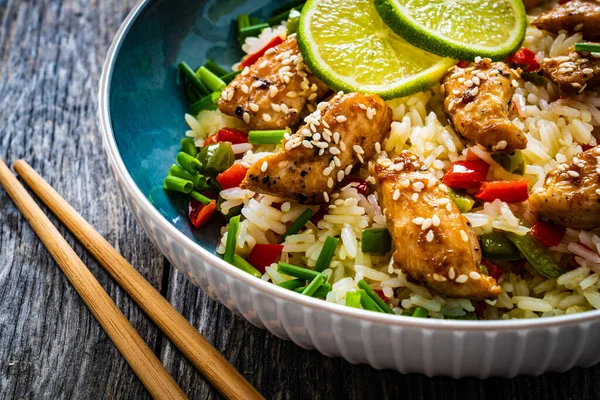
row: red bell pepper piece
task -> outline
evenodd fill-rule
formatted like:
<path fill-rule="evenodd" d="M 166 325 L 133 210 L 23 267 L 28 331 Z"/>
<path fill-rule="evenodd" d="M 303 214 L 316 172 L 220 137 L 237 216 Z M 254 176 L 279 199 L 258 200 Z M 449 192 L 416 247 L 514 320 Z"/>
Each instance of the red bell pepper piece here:
<path fill-rule="evenodd" d="M 463 161 L 457 161 L 451 164 L 450 168 L 443 178 L 443 182 L 448 186 L 456 188 L 469 189 L 478 188 L 483 180 L 484 181 L 490 167 L 484 160 L 465 160 Z"/>
<path fill-rule="evenodd" d="M 375 288 L 374 292 L 379 296 L 381 300 L 386 301 L 387 301 L 387 297 L 385 295 L 382 290 L 376 290 Z"/>
<path fill-rule="evenodd" d="M 479 190 L 475 195 L 476 198 L 482 201 L 486 201 L 490 202 L 497 199 L 509 203 L 521 202 L 528 199 L 528 181 L 525 179 L 515 181 L 494 181 L 482 182 Z"/>
<path fill-rule="evenodd" d="M 188 216 L 191 222 L 195 228 L 199 228 L 207 224 L 210 220 L 216 213 L 217 205 L 215 199 L 206 205 L 197 201 L 192 199 L 189 203 L 188 212 Z"/>
<path fill-rule="evenodd" d="M 492 262 L 488 260 L 485 259 L 481 261 L 485 266 L 488 272 L 488 276 L 492 277 L 493 278 L 497 281 L 501 278 L 504 272 L 503 269 L 502 269 Z"/>
<path fill-rule="evenodd" d="M 540 69 L 540 64 L 537 62 L 535 53 L 532 51 L 524 47 L 522 48 L 509 57 L 507 60 L 510 63 L 516 64 L 522 68 L 527 72 L 536 71 Z"/>
<path fill-rule="evenodd" d="M 283 245 L 279 244 L 256 244 L 253 248 L 248 257 L 248 262 L 258 269 L 261 273 L 265 274 L 265 267 L 266 267 L 276 262 L 279 258 L 284 247 Z"/>
<path fill-rule="evenodd" d="M 586 151 L 595 147 L 596 146 L 592 146 L 588 144 L 582 144 L 581 146 L 583 151 Z"/>
<path fill-rule="evenodd" d="M 468 61 L 460 61 L 457 63 L 457 67 L 461 68 L 465 68 L 469 66 L 470 62 Z"/>
<path fill-rule="evenodd" d="M 551 247 L 559 245 L 565 235 L 566 229 L 565 227 L 538 220 L 531 230 L 532 235 L 547 247 Z"/>
<path fill-rule="evenodd" d="M 223 172 L 219 174 L 216 178 L 219 183 L 224 190 L 235 187 L 239 187 L 246 175 L 248 168 L 240 164 L 235 164 Z"/>
<path fill-rule="evenodd" d="M 275 36 L 262 48 L 256 52 L 248 56 L 239 64 L 238 69 L 242 69 L 248 66 L 252 65 L 260 58 L 264 55 L 267 50 L 280 44 L 283 43 L 283 39 L 279 36 Z"/>
<path fill-rule="evenodd" d="M 232 144 L 248 143 L 248 139 L 247 134 L 241 131 L 234 129 L 225 127 L 221 129 L 215 134 L 211 135 L 204 140 L 204 146 L 205 146 L 219 142 L 229 142 Z"/>

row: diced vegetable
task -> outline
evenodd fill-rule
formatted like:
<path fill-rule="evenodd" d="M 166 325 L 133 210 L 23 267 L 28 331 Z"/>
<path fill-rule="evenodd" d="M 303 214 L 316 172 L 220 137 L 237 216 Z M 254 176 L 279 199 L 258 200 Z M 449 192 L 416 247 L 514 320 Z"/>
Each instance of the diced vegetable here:
<path fill-rule="evenodd" d="M 357 284 L 358 287 L 366 292 L 369 297 L 376 303 L 383 312 L 390 314 L 395 314 L 392 310 L 381 298 L 364 280 L 360 280 Z"/>
<path fill-rule="evenodd" d="M 194 184 L 192 181 L 187 180 L 177 177 L 169 175 L 165 179 L 163 185 L 164 189 L 171 191 L 176 191 L 182 193 L 188 194 L 193 190 Z"/>
<path fill-rule="evenodd" d="M 345 305 L 351 307 L 355 308 L 359 308 L 361 303 L 361 297 L 360 293 L 354 292 L 347 292 L 346 294 L 345 301 Z"/>
<path fill-rule="evenodd" d="M 363 253 L 373 253 L 384 254 L 390 251 L 392 247 L 391 237 L 388 230 L 385 228 L 366 228 L 368 229 L 363 229 L 362 233 L 361 248 Z"/>
<path fill-rule="evenodd" d="M 509 153 L 498 152 L 493 154 L 492 158 L 506 170 L 511 173 L 519 175 L 523 175 L 525 171 L 526 164 L 524 156 L 520 150 L 516 150 L 515 152 L 509 154 Z"/>
<path fill-rule="evenodd" d="M 191 174 L 195 174 L 199 172 L 202 168 L 202 163 L 198 159 L 187 154 L 183 152 L 179 152 L 176 157 L 176 160 L 179 165 Z"/>
<path fill-rule="evenodd" d="M 480 267 L 485 267 L 487 272 L 487 275 L 493 278 L 497 281 L 501 278 L 504 272 L 504 270 L 489 260 L 483 259 L 482 261 L 483 265 Z"/>
<path fill-rule="evenodd" d="M 308 296 L 312 296 L 315 292 L 324 282 L 324 275 L 320 274 L 314 278 L 309 284 L 301 293 Z"/>
<path fill-rule="evenodd" d="M 194 140 L 193 138 L 185 138 L 181 140 L 181 143 L 182 151 L 187 154 L 193 157 L 197 157 L 198 151 L 195 145 Z"/>
<path fill-rule="evenodd" d="M 190 106 L 190 114 L 194 116 L 199 115 L 200 111 L 207 110 L 216 110 L 217 108 L 218 101 L 221 95 L 220 92 L 213 92 L 203 97 L 199 100 Z"/>
<path fill-rule="evenodd" d="M 414 317 L 421 318 L 425 318 L 428 316 L 428 312 L 426 309 L 419 307 L 417 307 L 413 312 L 412 316 Z"/>
<path fill-rule="evenodd" d="M 361 289 L 357 290 L 357 291 L 360 295 L 360 300 L 362 307 L 366 310 L 378 312 L 383 312 L 383 311 L 373 299 L 367 294 L 365 290 Z"/>
<path fill-rule="evenodd" d="M 202 82 L 200 80 L 196 75 L 194 71 L 184 62 L 180 62 L 178 65 L 178 69 L 183 76 L 183 81 L 188 84 L 195 89 L 200 96 L 204 96 L 209 95 L 210 91 L 206 85 Z"/>
<path fill-rule="evenodd" d="M 265 272 L 265 267 L 269 266 L 274 263 L 276 263 L 280 256 L 284 246 L 279 244 L 256 244 L 250 253 L 248 257 L 248 261 L 255 267 L 263 273 Z"/>
<path fill-rule="evenodd" d="M 588 43 L 576 43 L 574 46 L 574 50 L 578 52 L 583 52 L 600 53 L 600 44 Z"/>
<path fill-rule="evenodd" d="M 195 187 L 198 180 L 198 178 L 202 175 L 196 174 L 197 173 L 192 174 L 183 168 L 175 164 L 174 164 L 170 167 L 169 171 L 169 175 L 193 182 Z"/>
<path fill-rule="evenodd" d="M 242 14 L 237 17 L 237 28 L 238 40 L 240 43 L 240 45 L 244 43 L 245 38 L 241 38 L 240 34 L 241 30 L 250 26 L 250 17 L 246 14 Z"/>
<path fill-rule="evenodd" d="M 482 181 L 484 181 L 489 170 L 490 166 L 484 160 L 466 160 L 462 161 L 457 161 L 451 164 L 447 172 L 443 178 L 443 182 L 448 186 L 456 188 L 469 189 L 474 189 L 479 187 Z"/>
<path fill-rule="evenodd" d="M 543 276 L 550 278 L 558 277 L 564 272 L 560 267 L 557 261 L 547 248 L 530 234 L 521 236 L 508 231 L 507 236 L 515 245 L 535 270 Z"/>
<path fill-rule="evenodd" d="M 279 36 L 275 36 L 264 46 L 256 52 L 249 55 L 239 64 L 238 69 L 242 69 L 248 67 L 252 65 L 266 53 L 266 51 L 282 43 L 283 43 L 283 39 Z M 258 26 L 266 25 L 267 24 L 262 24 Z"/>
<path fill-rule="evenodd" d="M 286 237 L 297 233 L 303 228 L 313 215 L 313 211 L 308 207 L 288 229 L 283 235 L 280 242 L 284 242 Z"/>
<path fill-rule="evenodd" d="M 226 262 L 233 263 L 233 260 L 235 252 L 237 240 L 237 235 L 239 227 L 240 219 L 239 215 L 230 219 L 227 234 L 226 244 L 225 248 L 224 259 Z"/>
<path fill-rule="evenodd" d="M 476 198 L 482 201 L 492 202 L 497 199 L 508 203 L 521 202 L 528 199 L 528 181 L 525 179 L 515 181 L 494 181 L 482 182 L 480 189 L 475 195 Z"/>
<path fill-rule="evenodd" d="M 293 290 L 297 288 L 301 288 L 303 291 L 305 284 L 306 286 L 306 280 L 300 279 L 291 279 L 293 280 L 289 280 L 276 284 L 278 286 L 286 289 Z"/>
<path fill-rule="evenodd" d="M 536 54 L 532 51 L 524 47 L 522 48 L 510 56 L 507 60 L 507 62 L 514 64 L 520 67 L 527 72 L 535 71 L 540 69 L 540 65 L 536 59 Z"/>
<path fill-rule="evenodd" d="M 457 207 L 461 213 L 465 213 L 471 211 L 472 208 L 475 202 L 470 196 L 465 194 L 461 194 L 449 188 L 449 197 Z"/>
<path fill-rule="evenodd" d="M 280 144 L 284 137 L 286 130 L 253 130 L 248 133 L 248 142 L 251 144 Z"/>
<path fill-rule="evenodd" d="M 209 204 L 205 205 L 197 201 L 192 199 L 189 203 L 188 212 L 188 217 L 191 222 L 197 229 L 203 226 L 209 222 L 216 213 L 216 201 L 212 200 Z"/>
<path fill-rule="evenodd" d="M 513 243 L 503 233 L 493 231 L 485 234 L 479 237 L 481 244 L 483 258 L 494 260 L 516 260 L 520 259 L 520 253 Z"/>
<path fill-rule="evenodd" d="M 208 69 L 202 65 L 196 72 L 196 74 L 201 81 L 206 84 L 209 89 L 214 92 L 221 92 L 226 86 L 225 82 L 221 80 L 218 76 L 213 73 Z"/>
<path fill-rule="evenodd" d="M 246 175 L 248 168 L 241 164 L 234 164 L 229 168 L 225 171 L 219 174 L 216 178 L 223 190 L 236 187 L 239 187 Z"/>
<path fill-rule="evenodd" d="M 329 235 L 326 239 L 318 258 L 315 267 L 315 271 L 320 272 L 328 268 L 330 264 L 340 239 L 330 236 Z"/>
<path fill-rule="evenodd" d="M 228 72 L 220 66 L 213 61 L 209 59 L 203 66 L 214 74 L 218 76 L 221 76 L 227 74 Z"/>
<path fill-rule="evenodd" d="M 200 193 L 196 192 L 197 191 L 193 191 L 190 193 L 190 197 L 191 197 L 195 200 L 203 204 L 208 205 L 212 200 L 205 196 Z"/>
<path fill-rule="evenodd" d="M 240 256 L 236 254 L 234 254 L 232 264 L 243 271 L 248 273 L 258 278 L 261 278 L 262 276 L 261 272 L 260 272 L 244 259 Z"/>
<path fill-rule="evenodd" d="M 321 273 L 305 268 L 303 268 L 288 264 L 280 261 L 278 264 L 278 272 L 282 273 L 282 274 L 302 279 L 309 281 L 311 281 L 317 276 Z"/>
<path fill-rule="evenodd" d="M 221 128 L 216 135 L 211 135 L 211 137 L 215 137 L 216 142 L 228 142 L 232 144 L 248 143 L 248 135 L 241 131 L 235 129 L 229 128 Z"/>
<path fill-rule="evenodd" d="M 561 242 L 564 236 L 566 231 L 565 227 L 538 220 L 531 229 L 531 234 L 538 240 L 543 244 L 548 247 L 558 246 Z"/>
<path fill-rule="evenodd" d="M 235 156 L 229 142 L 220 142 L 203 147 L 198 156 L 198 160 L 202 163 L 202 171 L 211 176 L 216 176 L 217 174 L 226 170 L 235 162 Z"/>
<path fill-rule="evenodd" d="M 324 283 L 326 284 L 322 284 L 313 294 L 312 297 L 319 298 L 324 298 L 331 290 L 331 284 L 327 283 Z M 302 293 L 304 291 L 306 287 L 300 287 L 293 289 L 293 290 L 298 293 Z"/>

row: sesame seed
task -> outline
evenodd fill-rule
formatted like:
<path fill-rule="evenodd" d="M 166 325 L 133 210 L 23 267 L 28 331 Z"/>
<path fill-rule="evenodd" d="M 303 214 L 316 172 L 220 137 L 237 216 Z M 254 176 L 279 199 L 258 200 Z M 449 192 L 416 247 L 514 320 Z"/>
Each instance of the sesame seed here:
<path fill-rule="evenodd" d="M 342 123 L 346 121 L 347 119 L 346 117 L 342 115 L 338 115 L 336 118 L 336 121 L 340 123 Z"/>
<path fill-rule="evenodd" d="M 394 201 L 398 200 L 400 196 L 400 192 L 399 189 L 395 189 L 395 190 L 393 194 L 392 198 Z"/>
<path fill-rule="evenodd" d="M 475 75 L 482 81 L 483 81 L 487 80 L 487 76 L 482 72 L 479 72 Z"/>
<path fill-rule="evenodd" d="M 337 155 L 341 153 L 339 149 L 336 147 L 332 147 L 334 146 L 330 147 L 329 148 L 329 152 L 333 155 Z"/>
<path fill-rule="evenodd" d="M 234 95 L 234 90 L 228 90 L 227 96 L 227 100 L 230 101 L 231 101 Z"/>
<path fill-rule="evenodd" d="M 446 205 L 446 209 L 448 212 L 452 212 L 452 203 L 447 203 Z"/>
<path fill-rule="evenodd" d="M 418 193 L 414 193 L 411 197 L 411 198 L 413 202 L 417 202 L 419 197 L 419 194 Z"/>
<path fill-rule="evenodd" d="M 364 110 L 368 110 L 367 109 L 366 105 L 362 104 L 363 103 L 358 103 L 358 107 Z"/>
<path fill-rule="evenodd" d="M 472 96 L 476 96 L 478 94 L 479 88 L 477 87 L 473 87 L 470 92 Z"/>
<path fill-rule="evenodd" d="M 500 140 L 495 147 L 497 150 L 501 150 L 506 148 L 508 144 L 507 141 L 503 140 Z"/>
<path fill-rule="evenodd" d="M 422 225 L 425 220 L 423 217 L 417 217 L 413 219 L 412 222 L 417 225 Z"/>
<path fill-rule="evenodd" d="M 448 187 L 444 184 L 440 183 L 438 186 L 438 188 L 442 191 L 446 193 L 448 193 Z"/>
<path fill-rule="evenodd" d="M 464 83 L 467 88 L 469 88 L 473 86 L 473 81 L 469 79 L 468 81 L 467 79 Z"/>
<path fill-rule="evenodd" d="M 467 275 L 461 274 L 456 278 L 455 282 L 460 283 L 465 283 L 468 279 Z"/>
<path fill-rule="evenodd" d="M 243 93 L 247 94 L 249 90 L 247 85 L 246 84 L 242 84 L 240 87 Z"/>
<path fill-rule="evenodd" d="M 359 145 L 354 145 L 353 148 L 354 151 L 359 154 L 364 154 L 364 152 L 363 148 Z"/>
<path fill-rule="evenodd" d="M 432 216 L 432 222 L 433 226 L 438 227 L 440 225 L 441 221 L 437 214 L 434 214 L 433 218 Z"/>
<path fill-rule="evenodd" d="M 472 82 L 477 86 L 480 85 L 481 81 L 480 80 L 477 76 L 475 76 L 471 78 Z"/>
<path fill-rule="evenodd" d="M 327 183 L 328 188 L 333 188 L 334 184 L 333 178 L 329 177 Z"/>
<path fill-rule="evenodd" d="M 247 125 L 250 121 L 250 116 L 248 112 L 244 112 L 243 115 L 243 119 L 245 123 L 246 121 Z"/>
<path fill-rule="evenodd" d="M 362 155 L 361 154 L 357 154 L 357 157 L 361 163 L 364 163 L 364 159 Z"/>
<path fill-rule="evenodd" d="M 285 103 L 281 103 L 283 104 L 280 104 L 280 108 L 283 113 L 287 114 L 291 111 Z"/>
<path fill-rule="evenodd" d="M 325 167 L 327 168 L 323 169 L 322 174 L 325 176 L 329 176 L 331 173 L 333 169 L 330 167 Z"/>
<path fill-rule="evenodd" d="M 311 101 L 315 99 L 316 99 L 317 95 L 316 93 L 312 93 L 308 98 L 309 101 Z"/>
<path fill-rule="evenodd" d="M 339 170 L 337 173 L 337 178 L 338 182 L 341 182 L 344 178 L 345 174 L 344 170 Z"/>
<path fill-rule="evenodd" d="M 464 77 L 460 77 L 459 79 L 458 77 L 458 81 L 459 83 L 463 83 L 465 82 L 465 78 Z"/>
<path fill-rule="evenodd" d="M 373 110 L 372 108 L 368 108 L 366 111 L 367 118 L 370 120 L 372 120 L 373 116 Z"/>
<path fill-rule="evenodd" d="M 469 240 L 468 234 L 463 230 L 460 230 L 461 240 L 462 238 L 463 242 L 468 242 Z"/>
<path fill-rule="evenodd" d="M 326 128 L 330 128 L 329 124 L 324 120 L 321 121 L 323 126 Z"/>
<path fill-rule="evenodd" d="M 412 186 L 415 191 L 421 191 L 425 186 L 422 182 L 416 181 L 418 182 L 414 182 Z"/>
<path fill-rule="evenodd" d="M 437 281 L 442 282 L 447 281 L 447 279 L 443 276 L 440 275 L 436 273 L 433 274 L 433 279 Z"/>
<path fill-rule="evenodd" d="M 341 163 L 340 159 L 339 159 L 336 154 L 336 156 L 334 156 L 333 161 L 335 166 L 337 167 L 341 167 Z"/>
<path fill-rule="evenodd" d="M 348 165 L 344 171 L 345 174 L 348 175 L 351 173 L 353 166 L 354 165 L 349 164 L 351 165 Z"/>
<path fill-rule="evenodd" d="M 336 144 L 338 143 L 340 139 L 340 135 L 337 131 L 333 133 L 333 135 L 334 143 Z"/>
<path fill-rule="evenodd" d="M 455 276 L 455 271 L 453 267 L 450 267 L 449 271 L 448 272 L 448 278 L 449 276 L 450 280 L 454 280 L 454 279 L 456 275 Z"/>
<path fill-rule="evenodd" d="M 580 174 L 579 173 L 575 171 L 570 170 L 566 172 L 568 173 L 567 174 L 571 176 L 571 177 L 575 177 L 575 178 L 580 176 Z"/>
<path fill-rule="evenodd" d="M 266 172 L 266 171 L 268 167 L 268 163 L 265 161 L 264 160 L 261 166 L 261 170 L 262 172 Z"/>
<path fill-rule="evenodd" d="M 381 153 L 381 146 L 380 142 L 376 142 L 375 145 L 375 149 L 377 153 L 377 154 Z"/>
<path fill-rule="evenodd" d="M 273 98 L 277 95 L 278 91 L 279 91 L 277 87 L 273 85 L 269 86 L 269 94 L 271 98 Z"/>
<path fill-rule="evenodd" d="M 513 79 L 511 82 L 512 86 L 516 88 L 519 87 L 519 83 L 515 80 Z"/>
<path fill-rule="evenodd" d="M 374 184 L 376 184 L 376 180 L 373 176 L 369 176 L 366 180 L 368 182 Z"/>
<path fill-rule="evenodd" d="M 297 92 L 294 91 L 290 91 L 286 93 L 286 96 L 290 98 L 296 98 L 297 96 Z"/>
<path fill-rule="evenodd" d="M 596 194 L 600 195 L 600 189 L 597 189 L 595 190 Z"/>
<path fill-rule="evenodd" d="M 257 104 L 253 103 L 249 103 L 249 108 L 253 111 L 255 112 L 259 110 L 259 106 Z"/>
<path fill-rule="evenodd" d="M 242 76 L 246 76 L 249 72 L 249 67 L 245 67 L 242 71 L 241 74 Z"/>
<path fill-rule="evenodd" d="M 328 193 L 324 191 L 323 193 L 323 197 L 325 202 L 329 202 L 330 198 L 329 200 L 329 196 Z"/>
<path fill-rule="evenodd" d="M 480 56 L 476 56 L 474 60 L 476 64 L 477 63 L 479 63 L 483 60 L 482 59 Z"/>
<path fill-rule="evenodd" d="M 434 238 L 434 234 L 432 230 L 431 230 L 427 233 L 426 238 L 427 242 L 432 242 Z"/>
<path fill-rule="evenodd" d="M 469 273 L 469 277 L 474 280 L 478 280 L 481 279 L 481 275 L 478 273 L 474 271 L 473 271 Z"/>
<path fill-rule="evenodd" d="M 585 68 L 581 71 L 585 74 L 591 74 L 595 71 L 591 68 Z"/>
<path fill-rule="evenodd" d="M 265 114 L 262 115 L 263 120 L 266 122 L 270 122 L 272 119 L 270 115 L 265 113 Z"/>
<path fill-rule="evenodd" d="M 312 144 L 307 140 L 303 140 L 302 143 L 303 146 L 310 149 L 313 148 Z"/>
<path fill-rule="evenodd" d="M 458 95 L 462 92 L 461 91 L 457 89 L 453 89 L 452 92 L 454 95 Z"/>

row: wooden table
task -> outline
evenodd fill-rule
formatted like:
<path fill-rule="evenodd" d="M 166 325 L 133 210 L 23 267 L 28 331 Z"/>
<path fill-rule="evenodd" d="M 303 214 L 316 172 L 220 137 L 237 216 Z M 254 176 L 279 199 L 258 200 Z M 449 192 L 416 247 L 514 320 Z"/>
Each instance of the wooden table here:
<path fill-rule="evenodd" d="M 600 399 L 600 368 L 578 369 L 562 374 L 480 381 L 475 379 L 428 378 L 352 365 L 340 359 L 331 359 L 281 340 L 233 315 L 223 306 L 214 302 L 177 272 L 153 246 L 125 207 L 103 157 L 96 121 L 97 86 L 105 53 L 121 22 L 134 4 L 134 0 L 0 0 L 0 157 L 9 163 L 23 157 L 44 177 L 156 287 L 268 398 L 356 399 L 361 398 L 458 399 Z M 0 398 L 128 399 L 147 398 L 148 394 L 109 340 L 5 193 L 0 188 Z M 217 398 L 216 392 L 67 232 L 57 223 L 61 231 L 188 395 L 192 398 Z"/>

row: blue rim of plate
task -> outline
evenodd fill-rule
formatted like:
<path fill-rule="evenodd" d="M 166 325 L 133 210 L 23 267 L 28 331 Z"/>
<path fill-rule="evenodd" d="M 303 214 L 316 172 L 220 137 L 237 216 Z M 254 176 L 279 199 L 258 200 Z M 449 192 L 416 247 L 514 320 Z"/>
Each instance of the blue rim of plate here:
<path fill-rule="evenodd" d="M 476 321 L 420 318 L 411 318 L 357 309 L 303 295 L 277 286 L 252 276 L 242 271 L 206 250 L 185 235 L 168 222 L 149 201 L 138 187 L 129 173 L 120 155 L 113 130 L 110 112 L 110 84 L 117 56 L 126 35 L 144 9 L 151 4 L 153 0 L 140 0 L 132 9 L 118 30 L 107 52 L 99 84 L 98 101 L 98 123 L 108 163 L 113 165 L 113 170 L 122 182 L 129 187 L 134 201 L 156 226 L 187 249 L 220 271 L 264 293 L 302 306 L 321 310 L 333 314 L 391 326 L 443 330 L 474 331 L 505 330 L 517 330 L 552 327 L 595 321 L 600 319 L 600 309 L 573 314 L 535 319 L 481 320 Z"/>

